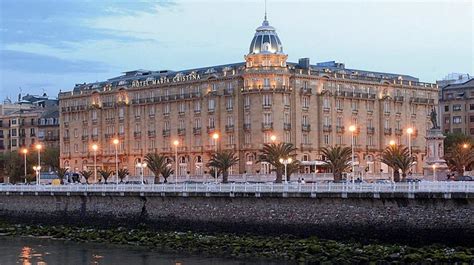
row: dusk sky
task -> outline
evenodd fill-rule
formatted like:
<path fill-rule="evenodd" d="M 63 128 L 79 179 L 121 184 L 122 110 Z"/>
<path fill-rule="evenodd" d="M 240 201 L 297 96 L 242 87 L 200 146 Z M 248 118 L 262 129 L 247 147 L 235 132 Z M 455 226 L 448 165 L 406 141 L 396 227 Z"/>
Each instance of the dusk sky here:
<path fill-rule="evenodd" d="M 15 99 L 21 88 L 23 93 L 38 94 L 44 92 L 55 96 L 58 92 L 71 90 L 76 83 L 100 81 L 119 75 L 124 71 L 139 69 L 158 70 L 162 69 L 181 70 L 243 61 L 256 27 L 261 24 L 264 13 L 264 1 L 133 1 L 0 0 L 0 101 L 8 97 Z M 406 74 L 418 77 L 421 81 L 434 82 L 453 72 L 474 74 L 474 56 L 473 2 L 468 0 L 436 1 L 280 1 L 268 0 L 268 20 L 276 29 L 291 63 L 302 57 L 309 57 L 312 63 L 333 60 L 344 63 L 349 68 Z"/>

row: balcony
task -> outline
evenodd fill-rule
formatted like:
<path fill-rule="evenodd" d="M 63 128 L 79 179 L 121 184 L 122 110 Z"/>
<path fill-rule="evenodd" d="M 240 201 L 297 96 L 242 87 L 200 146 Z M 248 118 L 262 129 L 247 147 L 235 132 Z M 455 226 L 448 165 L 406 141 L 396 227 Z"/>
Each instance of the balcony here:
<path fill-rule="evenodd" d="M 82 136 L 81 137 L 82 141 L 84 141 L 88 140 L 89 136 L 88 135 L 84 135 Z"/>
<path fill-rule="evenodd" d="M 302 87 L 301 89 L 300 87 L 300 94 L 308 95 L 309 93 L 309 95 L 312 94 L 312 89 L 310 88 L 306 88 Z"/>
<path fill-rule="evenodd" d="M 156 131 L 154 130 L 149 130 L 148 133 L 148 137 L 155 137 L 156 135 Z"/>
<path fill-rule="evenodd" d="M 251 129 L 251 124 L 247 123 L 249 124 L 245 124 L 244 123 L 243 128 L 245 131 L 250 131 Z"/>
<path fill-rule="evenodd" d="M 375 132 L 375 128 L 373 127 L 367 127 L 367 134 L 374 134 Z"/>
<path fill-rule="evenodd" d="M 193 133 L 194 135 L 198 135 L 201 134 L 201 127 L 194 127 L 193 129 Z"/>
<path fill-rule="evenodd" d="M 403 102 L 404 101 L 404 97 L 402 96 L 395 96 L 394 99 L 395 102 Z"/>
<path fill-rule="evenodd" d="M 97 141 L 99 137 L 98 137 L 97 133 L 96 135 L 91 135 L 91 138 L 93 141 Z"/>
<path fill-rule="evenodd" d="M 311 129 L 311 125 L 309 124 L 302 124 L 302 131 L 305 132 L 309 132 Z"/>
<path fill-rule="evenodd" d="M 312 151 L 313 147 L 312 149 L 312 144 L 310 143 L 302 143 L 301 146 L 300 150 L 303 151 Z"/>
<path fill-rule="evenodd" d="M 224 147 L 225 149 L 230 150 L 235 150 L 236 149 L 236 145 L 234 144 L 226 144 Z"/>
<path fill-rule="evenodd" d="M 134 132 L 134 137 L 136 138 L 140 138 L 141 137 L 141 133 L 139 130 L 138 132 Z"/>
<path fill-rule="evenodd" d="M 401 129 L 395 129 L 394 132 L 395 130 L 395 135 L 399 136 L 403 134 L 403 130 Z"/>
<path fill-rule="evenodd" d="M 70 139 L 70 137 L 68 136 L 64 136 L 63 139 L 63 141 L 69 141 Z"/>
<path fill-rule="evenodd" d="M 107 124 L 114 123 L 115 119 L 113 118 L 106 118 L 105 120 Z"/>
<path fill-rule="evenodd" d="M 112 133 L 107 133 L 104 135 L 106 139 L 110 139 L 110 138 L 114 137 L 114 134 Z"/>
<path fill-rule="evenodd" d="M 165 136 L 170 136 L 170 130 L 169 129 L 165 129 L 163 130 L 162 131 L 162 135 Z"/>
<path fill-rule="evenodd" d="M 392 133 L 392 129 L 390 128 L 384 128 L 384 135 L 391 135 Z"/>
<path fill-rule="evenodd" d="M 226 125 L 225 127 L 225 131 L 228 132 L 234 132 L 234 125 Z"/>
<path fill-rule="evenodd" d="M 177 132 L 179 136 L 184 136 L 186 133 L 186 129 L 182 128 L 179 128 Z"/>
<path fill-rule="evenodd" d="M 332 130 L 332 125 L 323 125 L 323 132 L 331 132 Z"/>
<path fill-rule="evenodd" d="M 263 104 L 262 107 L 265 109 L 270 109 L 272 106 L 272 104 L 266 103 L 267 104 Z"/>
<path fill-rule="evenodd" d="M 330 112 L 330 108 L 328 107 L 323 107 L 323 112 Z"/>
<path fill-rule="evenodd" d="M 213 126 L 207 126 L 207 133 L 214 133 L 216 130 L 217 129 Z"/>
<path fill-rule="evenodd" d="M 284 123 L 284 130 L 289 131 L 287 130 L 291 130 L 291 124 L 289 123 Z"/>
<path fill-rule="evenodd" d="M 345 127 L 343 126 L 336 126 L 336 132 L 339 133 L 344 133 L 345 131 Z"/>
<path fill-rule="evenodd" d="M 180 111 L 179 110 L 178 115 L 181 116 L 185 115 L 185 111 Z"/>
<path fill-rule="evenodd" d="M 231 105 L 230 107 L 226 107 L 226 111 L 228 112 L 232 112 L 233 111 L 233 107 Z"/>
<path fill-rule="evenodd" d="M 262 131 L 274 130 L 273 129 L 273 123 L 262 123 Z"/>
<path fill-rule="evenodd" d="M 201 146 L 193 146 L 192 149 L 193 152 L 202 152 L 203 151 L 203 147 Z"/>

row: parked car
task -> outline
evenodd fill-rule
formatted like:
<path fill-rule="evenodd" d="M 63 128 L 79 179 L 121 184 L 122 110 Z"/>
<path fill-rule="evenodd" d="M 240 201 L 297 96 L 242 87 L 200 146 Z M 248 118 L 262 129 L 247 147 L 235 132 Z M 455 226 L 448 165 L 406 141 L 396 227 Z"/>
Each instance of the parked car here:
<path fill-rule="evenodd" d="M 417 183 L 422 181 L 419 179 L 409 178 L 404 179 L 402 182 L 409 183 Z"/>
<path fill-rule="evenodd" d="M 474 181 L 474 177 L 470 176 L 458 176 L 460 177 L 456 177 L 455 180 L 456 181 Z"/>

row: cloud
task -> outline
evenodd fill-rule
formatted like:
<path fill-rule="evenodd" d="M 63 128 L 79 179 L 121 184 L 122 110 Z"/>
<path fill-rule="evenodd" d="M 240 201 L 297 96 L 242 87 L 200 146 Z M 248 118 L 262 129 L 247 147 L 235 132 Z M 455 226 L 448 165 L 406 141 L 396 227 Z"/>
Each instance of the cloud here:
<path fill-rule="evenodd" d="M 111 68 L 102 62 L 75 60 L 67 60 L 45 55 L 40 55 L 32 53 L 8 50 L 0 50 L 0 57 L 1 61 L 0 66 L 2 70 L 18 71 L 34 73 L 82 73 L 103 72 Z"/>

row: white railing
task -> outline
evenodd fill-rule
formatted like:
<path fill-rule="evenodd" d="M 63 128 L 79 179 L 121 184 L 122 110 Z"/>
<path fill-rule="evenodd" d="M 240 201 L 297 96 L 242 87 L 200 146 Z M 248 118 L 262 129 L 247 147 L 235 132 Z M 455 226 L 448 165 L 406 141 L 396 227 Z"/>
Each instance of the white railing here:
<path fill-rule="evenodd" d="M 128 184 L 86 185 L 82 184 L 70 185 L 0 185 L 0 192 L 86 192 L 91 193 L 98 192 L 102 193 L 113 192 L 173 193 L 264 193 L 340 193 L 416 193 L 442 193 L 461 192 L 474 193 L 474 182 L 428 182 L 409 183 L 310 183 L 306 184 L 296 183 L 281 184 L 269 183 L 231 183 L 227 184 L 215 183 L 198 183 L 158 184 L 132 185 Z"/>

